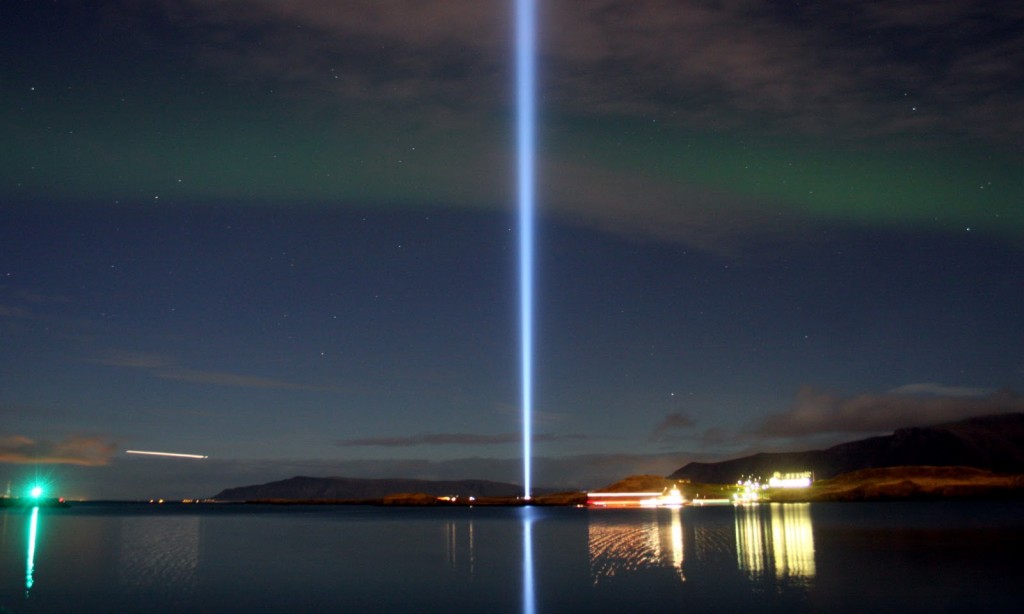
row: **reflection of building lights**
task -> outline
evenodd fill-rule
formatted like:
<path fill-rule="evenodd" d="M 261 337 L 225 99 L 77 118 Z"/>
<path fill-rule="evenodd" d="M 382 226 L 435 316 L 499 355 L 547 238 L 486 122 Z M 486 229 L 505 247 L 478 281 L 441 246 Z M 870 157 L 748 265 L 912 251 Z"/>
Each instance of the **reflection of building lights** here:
<path fill-rule="evenodd" d="M 685 580 L 683 573 L 684 551 L 684 547 L 681 517 L 681 510 L 677 507 L 672 510 L 671 537 L 671 549 L 673 566 L 678 572 L 680 579 Z"/>
<path fill-rule="evenodd" d="M 809 578 L 815 576 L 814 543 L 809 504 L 774 504 L 771 506 L 773 550 L 776 572 L 781 577 L 792 577 L 796 576 Z"/>
<path fill-rule="evenodd" d="M 736 508 L 735 527 L 737 551 L 737 563 L 741 571 L 746 572 L 750 575 L 757 575 L 763 572 L 766 566 L 765 561 L 766 536 L 764 535 L 759 509 Z"/>
<path fill-rule="evenodd" d="M 445 540 L 445 552 L 446 560 L 452 569 L 465 569 L 472 576 L 475 571 L 475 554 L 474 525 L 472 520 L 461 522 L 455 520 L 446 522 L 444 526 Z M 458 536 L 461 532 L 465 536 L 461 540 Z"/>
<path fill-rule="evenodd" d="M 678 508 L 671 508 L 667 513 L 671 514 L 667 523 L 663 512 L 647 512 L 653 514 L 647 523 L 627 522 L 608 523 L 592 520 L 590 524 L 588 541 L 591 569 L 594 584 L 621 574 L 651 568 L 673 568 L 681 580 L 685 581 L 683 566 L 685 554 L 682 519 L 682 511 Z"/>
<path fill-rule="evenodd" d="M 737 562 L 740 569 L 751 576 L 770 574 L 778 578 L 812 578 L 815 574 L 813 528 L 808 504 L 772 504 L 770 515 L 766 515 L 764 508 L 737 508 L 735 519 L 736 526 Z"/>

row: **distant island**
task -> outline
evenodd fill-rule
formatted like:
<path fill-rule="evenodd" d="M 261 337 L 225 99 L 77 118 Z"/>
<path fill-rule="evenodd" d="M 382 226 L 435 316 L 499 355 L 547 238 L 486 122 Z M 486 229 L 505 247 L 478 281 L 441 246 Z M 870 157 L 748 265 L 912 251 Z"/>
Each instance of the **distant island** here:
<path fill-rule="evenodd" d="M 392 479 L 369 479 L 338 477 L 314 477 L 298 476 L 293 478 L 257 485 L 252 485 L 225 489 L 211 498 L 221 501 L 282 500 L 375 500 L 402 493 L 421 494 L 433 497 L 455 496 L 481 498 L 489 497 L 500 498 L 515 497 L 522 494 L 522 487 L 515 484 L 483 480 L 438 481 L 396 478 Z"/>
<path fill-rule="evenodd" d="M 1011 413 L 972 418 L 939 425 L 898 429 L 891 435 L 853 441 L 822 450 L 782 453 L 763 453 L 716 463 L 689 463 L 667 476 L 645 475 L 629 477 L 599 489 L 606 492 L 657 492 L 682 484 L 685 496 L 694 500 L 729 499 L 736 491 L 737 481 L 745 478 L 766 479 L 776 472 L 811 472 L 815 480 L 809 488 L 788 490 L 776 489 L 769 495 L 772 501 L 846 501 L 954 498 L 1024 498 L 1024 413 Z M 483 480 L 438 481 L 407 479 L 373 479 L 299 476 L 284 480 L 226 489 L 210 498 L 220 502 L 299 503 L 355 503 L 387 505 L 524 505 L 521 485 Z M 541 489 L 528 502 L 533 505 L 583 505 L 588 501 L 585 491 L 557 492 Z"/>

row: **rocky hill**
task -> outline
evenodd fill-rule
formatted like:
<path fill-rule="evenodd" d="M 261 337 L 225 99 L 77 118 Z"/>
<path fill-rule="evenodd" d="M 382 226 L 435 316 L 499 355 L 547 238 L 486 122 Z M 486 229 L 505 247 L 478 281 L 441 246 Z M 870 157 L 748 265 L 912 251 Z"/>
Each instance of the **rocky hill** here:
<path fill-rule="evenodd" d="M 419 493 L 436 496 L 481 497 L 516 497 L 522 495 L 522 487 L 514 484 L 482 480 L 435 481 L 407 479 L 367 479 L 336 477 L 310 477 L 298 476 L 289 479 L 262 484 L 225 489 L 211 498 L 221 501 L 284 500 L 318 501 L 335 500 L 361 500 L 382 499 L 387 496 L 403 493 Z"/>
<path fill-rule="evenodd" d="M 971 467 L 999 473 L 1024 473 L 1024 413 L 1012 413 L 972 418 L 956 422 L 925 427 L 915 427 L 896 430 L 892 435 L 870 438 L 841 444 L 824 450 L 784 453 L 763 453 L 717 463 L 690 463 L 671 474 L 669 479 L 689 479 L 695 482 L 716 483 L 732 483 L 745 476 L 770 477 L 774 471 L 813 471 L 816 479 L 825 479 L 862 469 L 905 466 L 950 466 Z"/>

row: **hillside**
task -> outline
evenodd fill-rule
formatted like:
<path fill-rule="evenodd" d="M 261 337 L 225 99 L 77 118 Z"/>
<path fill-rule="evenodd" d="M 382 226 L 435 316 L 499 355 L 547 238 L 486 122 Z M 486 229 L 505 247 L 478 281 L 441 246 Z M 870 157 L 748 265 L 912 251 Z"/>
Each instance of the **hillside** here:
<path fill-rule="evenodd" d="M 516 497 L 522 495 L 522 487 L 514 484 L 482 480 L 437 481 L 406 479 L 367 479 L 336 477 L 312 477 L 298 476 L 289 479 L 262 484 L 225 489 L 211 498 L 220 501 L 287 500 L 318 501 L 331 500 L 359 500 L 380 499 L 399 493 L 420 493 L 433 496 L 486 497 Z"/>
<path fill-rule="evenodd" d="M 689 479 L 695 482 L 716 483 L 733 483 L 744 476 L 770 477 L 774 471 L 813 471 L 817 479 L 825 479 L 863 469 L 900 466 L 969 467 L 1000 473 L 1024 473 L 1024 412 L 978 417 L 940 425 L 899 429 L 891 435 L 876 437 L 845 443 L 823 450 L 783 453 L 762 453 L 717 463 L 689 463 L 670 475 L 668 479 Z"/>
<path fill-rule="evenodd" d="M 1024 499 L 1024 476 L 999 474 L 975 468 L 914 466 L 865 469 L 816 482 L 808 489 L 778 490 L 771 493 L 772 501 L 874 501 L 885 500 L 954 499 Z"/>

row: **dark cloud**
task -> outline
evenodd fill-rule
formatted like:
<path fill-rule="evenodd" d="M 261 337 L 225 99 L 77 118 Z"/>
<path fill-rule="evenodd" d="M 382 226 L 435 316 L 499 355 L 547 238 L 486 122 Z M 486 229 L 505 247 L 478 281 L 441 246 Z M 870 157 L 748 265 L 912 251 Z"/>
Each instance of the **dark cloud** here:
<path fill-rule="evenodd" d="M 11 306 L 0 305 L 0 318 L 28 318 L 32 316 L 29 311 L 23 308 Z"/>
<path fill-rule="evenodd" d="M 745 165 L 762 157 L 760 140 L 808 143 L 827 137 L 835 165 L 857 154 L 865 158 L 841 178 L 877 182 L 877 155 L 920 151 L 932 142 L 952 146 L 1019 148 L 1024 131 L 1024 115 L 1018 112 L 1024 93 L 1024 18 L 1014 2 L 901 3 L 898 8 L 883 0 L 793 4 L 691 0 L 562 0 L 542 4 L 541 88 L 543 95 L 539 194 L 547 212 L 575 223 L 634 238 L 679 241 L 703 250 L 732 254 L 755 238 L 771 242 L 800 235 L 809 214 L 841 215 L 828 190 L 815 190 L 815 180 L 778 176 L 780 182 L 806 182 L 807 190 L 772 187 L 774 179 L 752 185 L 708 179 L 697 170 L 708 162 L 680 156 L 695 134 L 724 135 L 735 147 L 708 157 L 739 179 L 752 177 Z M 385 167 L 395 186 L 429 177 L 444 187 L 433 194 L 449 206 L 492 206 L 507 200 L 509 159 L 508 125 L 512 78 L 510 5 L 469 0 L 424 3 L 413 0 L 357 0 L 342 4 L 329 0 L 152 0 L 123 10 L 138 13 L 133 31 L 143 28 L 154 7 L 182 33 L 160 44 L 182 46 L 181 55 L 231 81 L 257 82 L 276 96 L 300 100 L 298 113 L 341 139 L 357 126 L 377 126 L 377 136 L 353 146 L 369 169 L 409 154 L 411 146 L 438 153 L 418 159 L 414 171 Z M 637 133 L 637 126 L 658 126 L 635 154 L 624 135 Z M 924 164 L 907 170 L 906 184 L 933 180 Z M 797 147 L 777 155 L 797 157 L 797 175 L 807 163 Z M 618 122 L 623 126 L 587 140 L 581 138 Z M 930 209 L 923 223 L 936 221 Z"/>
<path fill-rule="evenodd" d="M 337 445 L 345 447 L 407 447 L 423 445 L 491 445 L 511 443 L 522 441 L 522 435 L 518 433 L 509 433 L 489 435 L 485 434 L 459 433 L 433 433 L 399 437 L 384 437 L 351 439 L 339 441 Z M 584 439 L 586 436 L 575 434 L 562 435 L 546 434 L 538 434 L 533 437 L 533 442 L 552 442 Z"/>
<path fill-rule="evenodd" d="M 1016 109 L 1023 90 L 1018 68 L 1024 63 L 1024 16 L 1017 2 L 981 1 L 956 3 L 861 1 L 850 0 L 789 6 L 749 1 L 602 0 L 564 1 L 543 4 L 541 66 L 546 106 L 581 114 L 656 115 L 703 129 L 743 125 L 824 134 L 918 133 L 938 129 L 1012 142 L 1024 128 Z M 414 100 L 437 121 L 464 122 L 467 111 L 507 106 L 511 37 L 509 5 L 468 0 L 426 3 L 411 0 L 360 0 L 342 5 L 330 0 L 233 0 L 160 1 L 167 16 L 203 36 L 194 53 L 232 76 L 254 75 L 275 80 L 290 88 L 343 101 L 397 102 Z"/>
<path fill-rule="evenodd" d="M 83 436 L 70 436 L 57 442 L 37 440 L 21 435 L 0 436 L 0 463 L 25 464 L 63 464 L 85 466 L 101 466 L 109 464 L 116 448 L 115 444 L 97 437 Z"/>
<path fill-rule="evenodd" d="M 727 254 L 735 249 L 741 236 L 749 244 L 751 235 L 761 236 L 767 241 L 792 236 L 800 224 L 791 216 L 782 215 L 763 206 L 765 201 L 674 180 L 641 175 L 621 169 L 594 166 L 558 158 L 547 161 L 541 180 L 545 200 L 558 208 L 553 213 L 567 219 L 602 231 L 644 239 L 679 240 L 702 250 Z"/>
<path fill-rule="evenodd" d="M 881 394 L 864 394 L 848 398 L 806 387 L 799 391 L 795 404 L 790 410 L 769 416 L 753 430 L 753 435 L 765 437 L 792 437 L 836 433 L 864 433 L 887 432 L 904 427 L 929 425 L 962 419 L 973 416 L 1024 411 L 1024 397 L 1010 391 L 1002 391 L 982 396 L 941 396 L 891 393 Z"/>
<path fill-rule="evenodd" d="M 681 412 L 675 412 L 669 414 L 660 422 L 654 428 L 655 433 L 691 428 L 695 423 L 690 417 Z"/>
<path fill-rule="evenodd" d="M 696 425 L 693 419 L 681 412 L 674 412 L 665 416 L 654 428 L 651 435 L 650 440 L 658 442 L 665 441 L 674 441 L 678 438 L 680 431 L 685 431 L 691 429 Z"/>
<path fill-rule="evenodd" d="M 996 390 L 984 388 L 965 387 L 947 386 L 935 383 L 916 383 L 901 386 L 889 391 L 889 394 L 904 395 L 918 395 L 935 396 L 958 397 L 984 397 L 989 396 L 997 392 Z"/>

